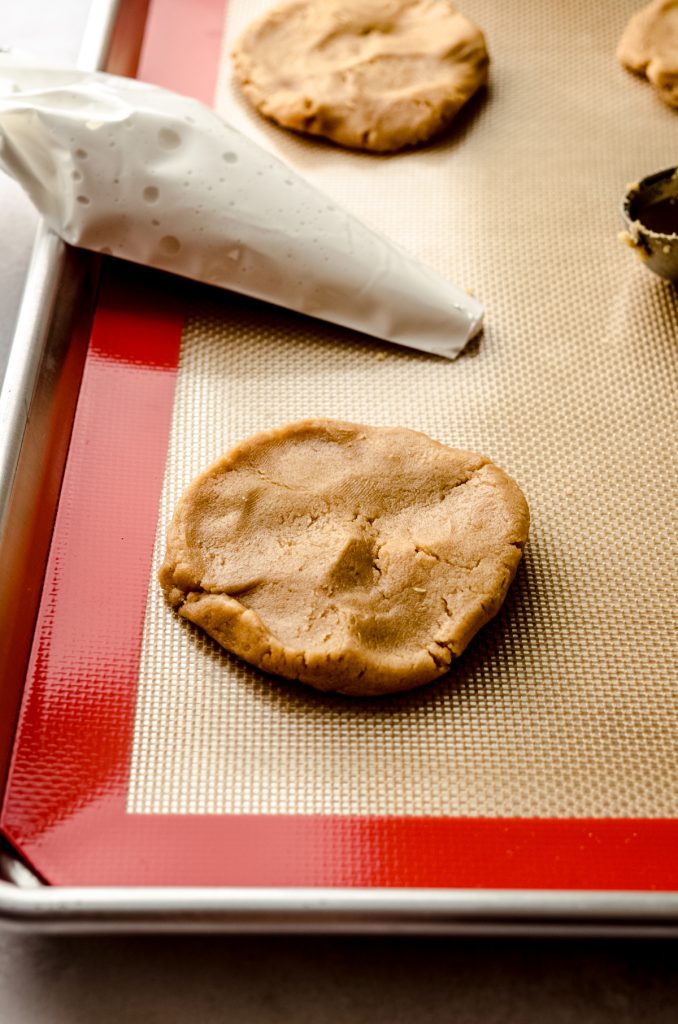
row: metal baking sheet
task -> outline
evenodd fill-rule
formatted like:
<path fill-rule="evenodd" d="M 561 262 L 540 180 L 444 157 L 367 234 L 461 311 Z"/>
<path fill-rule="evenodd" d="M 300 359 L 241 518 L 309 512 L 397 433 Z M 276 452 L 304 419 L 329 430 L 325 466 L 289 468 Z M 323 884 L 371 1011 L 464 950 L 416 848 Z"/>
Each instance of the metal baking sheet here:
<path fill-rule="evenodd" d="M 488 310 L 483 339 L 454 364 L 411 353 L 242 299 L 174 284 L 170 303 L 166 278 L 111 266 L 105 277 L 80 391 L 3 817 L 6 834 L 57 892 L 74 885 L 207 886 L 193 906 L 197 919 L 229 927 L 282 924 L 325 926 L 381 927 L 669 929 L 678 919 L 676 850 L 675 530 L 672 430 L 678 309 L 675 290 L 649 274 L 617 241 L 619 201 L 627 182 L 671 163 L 676 115 L 616 64 L 613 48 L 633 5 L 465 5 L 465 11 L 485 28 L 493 60 L 492 83 L 446 138 L 425 149 L 384 159 L 346 152 L 283 133 L 251 113 L 232 86 L 228 55 L 233 36 L 264 4 L 230 0 L 216 66 L 218 109 L 369 223 L 481 298 Z M 154 578 L 168 516 L 182 488 L 200 468 L 251 431 L 310 414 L 417 427 L 448 443 L 486 452 L 520 481 L 530 501 L 534 522 L 525 560 L 505 607 L 444 681 L 413 694 L 358 704 L 267 679 L 218 650 L 165 609 Z M 192 897 L 160 890 L 120 901 L 119 919 L 181 923 Z M 116 918 L 101 893 L 90 896 L 90 921 Z M 64 916 L 83 916 L 87 897 Z"/>

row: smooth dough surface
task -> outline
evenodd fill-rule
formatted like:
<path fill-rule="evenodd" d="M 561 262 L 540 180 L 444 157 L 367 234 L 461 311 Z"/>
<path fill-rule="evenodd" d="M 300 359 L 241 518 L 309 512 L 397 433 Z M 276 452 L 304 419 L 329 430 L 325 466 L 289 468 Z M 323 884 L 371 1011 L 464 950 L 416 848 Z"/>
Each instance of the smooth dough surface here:
<path fill-rule="evenodd" d="M 617 55 L 622 64 L 631 71 L 645 76 L 666 103 L 678 109 L 678 0 L 655 0 L 639 11 L 630 19 L 618 46 Z"/>
<path fill-rule="evenodd" d="M 446 0 L 293 0 L 267 12 L 248 27 L 233 50 L 234 69 L 245 94 L 259 112 L 286 128 L 325 137 L 345 147 L 387 152 L 424 142 L 445 129 L 465 102 L 486 82 L 489 59 L 483 33 Z"/>
<path fill-rule="evenodd" d="M 378 428 L 331 420 L 307 420 L 286 425 L 243 441 L 191 483 L 180 499 L 168 532 L 167 551 L 159 577 L 169 603 L 227 649 L 265 671 L 308 683 L 318 689 L 365 696 L 410 689 L 442 676 L 478 630 L 499 610 L 519 563 L 529 527 L 528 504 L 516 483 L 481 454 L 448 448 L 421 433 L 401 428 Z"/>

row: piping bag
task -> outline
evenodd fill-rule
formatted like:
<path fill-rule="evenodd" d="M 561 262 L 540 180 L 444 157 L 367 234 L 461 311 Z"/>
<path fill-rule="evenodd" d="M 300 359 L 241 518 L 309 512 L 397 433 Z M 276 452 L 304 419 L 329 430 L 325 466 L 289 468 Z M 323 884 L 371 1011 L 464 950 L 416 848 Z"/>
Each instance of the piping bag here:
<path fill-rule="evenodd" d="M 200 102 L 130 79 L 63 68 L 40 68 L 11 53 L 0 53 L 0 166 L 21 185 L 49 226 L 66 242 L 218 286 L 422 351 L 454 359 L 481 327 L 483 310 L 480 303 L 365 225 Z"/>

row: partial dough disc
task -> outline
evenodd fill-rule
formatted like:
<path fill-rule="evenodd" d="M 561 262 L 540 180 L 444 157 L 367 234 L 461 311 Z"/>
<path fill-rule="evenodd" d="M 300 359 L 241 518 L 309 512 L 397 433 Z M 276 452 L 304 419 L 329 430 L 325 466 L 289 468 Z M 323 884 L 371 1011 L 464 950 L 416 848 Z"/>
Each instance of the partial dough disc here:
<path fill-rule="evenodd" d="M 529 511 L 523 494 L 512 479 L 481 455 L 449 448 L 418 432 L 399 428 L 377 428 L 330 420 L 307 420 L 259 434 L 241 443 L 195 480 L 182 496 L 169 529 L 166 558 L 158 576 L 170 604 L 229 650 L 267 672 L 303 681 L 321 690 L 365 696 L 410 689 L 442 676 L 478 630 L 499 610 L 518 566 L 529 529 Z"/>
<path fill-rule="evenodd" d="M 250 25 L 235 46 L 233 57 L 236 73 L 244 92 L 258 111 L 284 127 L 324 137 L 346 147 L 386 152 L 421 143 L 445 129 L 465 102 L 486 82 L 489 58 L 482 32 L 445 0 L 293 0 L 266 13 Z"/>
<path fill-rule="evenodd" d="M 618 58 L 625 67 L 632 71 L 645 76 L 666 103 L 678 108 L 678 0 L 652 0 L 654 1 L 639 11 L 631 18 L 620 41 L 617 51 Z"/>

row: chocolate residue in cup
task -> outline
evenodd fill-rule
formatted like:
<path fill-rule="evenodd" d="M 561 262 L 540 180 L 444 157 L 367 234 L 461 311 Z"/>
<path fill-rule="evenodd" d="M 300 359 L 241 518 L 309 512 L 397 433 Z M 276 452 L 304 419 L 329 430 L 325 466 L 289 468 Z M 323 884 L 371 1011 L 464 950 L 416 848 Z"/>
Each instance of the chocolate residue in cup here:
<path fill-rule="evenodd" d="M 655 202 L 650 202 L 645 206 L 641 206 L 635 210 L 636 218 L 646 228 L 658 234 L 667 235 L 678 234 L 678 194 L 662 198 Z"/>

